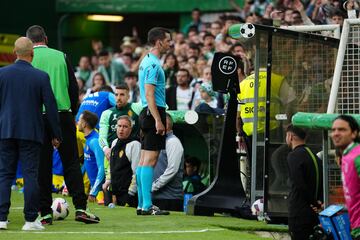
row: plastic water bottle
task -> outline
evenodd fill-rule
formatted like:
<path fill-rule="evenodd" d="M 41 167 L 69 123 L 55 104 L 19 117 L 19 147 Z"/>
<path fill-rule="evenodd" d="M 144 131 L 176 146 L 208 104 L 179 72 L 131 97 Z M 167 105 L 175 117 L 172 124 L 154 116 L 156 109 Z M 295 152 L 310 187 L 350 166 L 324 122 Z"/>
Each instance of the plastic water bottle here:
<path fill-rule="evenodd" d="M 186 214 L 187 210 L 188 201 L 192 198 L 193 194 L 185 193 L 184 196 L 183 209 Z"/>

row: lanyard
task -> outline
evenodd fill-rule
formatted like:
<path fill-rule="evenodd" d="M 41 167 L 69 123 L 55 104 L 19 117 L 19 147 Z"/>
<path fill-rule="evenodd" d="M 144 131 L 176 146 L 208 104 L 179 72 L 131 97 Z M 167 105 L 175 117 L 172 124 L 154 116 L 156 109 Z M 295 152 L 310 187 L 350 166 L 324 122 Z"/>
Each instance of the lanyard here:
<path fill-rule="evenodd" d="M 315 200 L 319 200 L 316 198 L 318 197 L 319 181 L 319 168 L 318 163 L 316 158 L 312 152 L 308 147 L 305 147 L 305 148 L 311 157 L 313 161 L 315 169 L 316 175 L 316 185 Z"/>

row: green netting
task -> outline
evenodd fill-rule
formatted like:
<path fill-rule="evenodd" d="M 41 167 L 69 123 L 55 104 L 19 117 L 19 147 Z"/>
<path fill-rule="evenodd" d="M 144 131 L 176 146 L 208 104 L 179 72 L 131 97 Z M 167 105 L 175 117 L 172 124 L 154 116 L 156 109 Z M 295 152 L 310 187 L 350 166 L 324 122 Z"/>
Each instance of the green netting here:
<path fill-rule="evenodd" d="M 292 124 L 299 127 L 314 129 L 320 129 L 327 130 L 331 129 L 332 123 L 334 120 L 339 114 L 325 114 L 313 113 L 297 112 L 292 118 Z M 358 114 L 348 114 L 354 117 L 358 123 L 359 125 L 360 123 L 360 115 Z"/>

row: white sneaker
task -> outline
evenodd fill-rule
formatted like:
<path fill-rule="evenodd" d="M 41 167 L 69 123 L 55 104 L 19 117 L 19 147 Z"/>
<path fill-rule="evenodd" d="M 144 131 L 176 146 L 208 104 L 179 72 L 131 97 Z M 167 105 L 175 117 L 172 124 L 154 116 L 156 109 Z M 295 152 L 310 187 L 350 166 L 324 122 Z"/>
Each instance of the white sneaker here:
<path fill-rule="evenodd" d="M 7 228 L 8 221 L 0 221 L 0 230 L 6 230 Z"/>
<path fill-rule="evenodd" d="M 36 220 L 33 222 L 27 222 L 27 220 L 22 228 L 22 230 L 27 231 L 32 231 L 43 230 L 46 228 L 44 227 L 43 227 L 40 221 Z"/>

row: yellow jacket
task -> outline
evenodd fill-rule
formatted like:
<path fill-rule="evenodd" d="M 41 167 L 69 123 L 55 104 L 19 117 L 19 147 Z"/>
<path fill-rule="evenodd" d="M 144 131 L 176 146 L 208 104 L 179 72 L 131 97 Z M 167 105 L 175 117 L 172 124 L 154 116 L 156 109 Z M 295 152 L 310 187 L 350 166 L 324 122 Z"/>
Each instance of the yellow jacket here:
<path fill-rule="evenodd" d="M 240 115 L 244 124 L 243 125 L 243 131 L 249 136 L 253 134 L 254 112 L 254 106 L 255 100 L 254 96 L 255 74 L 253 74 L 241 81 L 240 86 L 240 93 L 238 94 L 238 98 L 241 102 L 239 109 L 240 109 Z M 277 128 L 279 124 L 275 117 L 280 111 L 281 103 L 279 95 L 281 86 L 285 77 L 272 73 L 271 80 L 271 87 L 270 110 L 270 130 Z M 263 71 L 259 72 L 258 111 L 257 133 L 264 132 L 265 128 L 266 104 L 266 85 L 267 73 Z"/>

